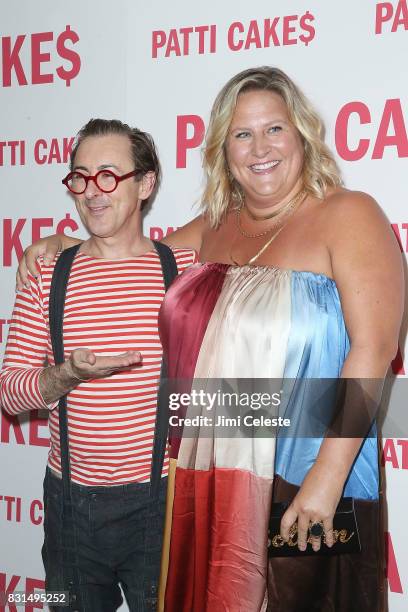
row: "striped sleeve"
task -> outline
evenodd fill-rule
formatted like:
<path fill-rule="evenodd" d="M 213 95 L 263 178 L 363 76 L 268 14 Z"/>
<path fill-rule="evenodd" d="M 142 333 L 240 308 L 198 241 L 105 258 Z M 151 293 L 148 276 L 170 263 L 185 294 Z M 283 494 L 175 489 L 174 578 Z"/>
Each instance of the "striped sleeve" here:
<path fill-rule="evenodd" d="M 198 262 L 199 260 L 197 252 L 195 250 L 187 249 L 173 248 L 173 253 L 175 257 L 179 274 L 183 272 L 186 269 L 193 264 Z"/>
<path fill-rule="evenodd" d="M 34 277 L 29 275 L 30 286 L 17 294 L 8 335 L 2 370 L 0 374 L 0 404 L 8 414 L 17 414 L 29 410 L 51 408 L 44 401 L 40 392 L 39 383 L 39 377 L 46 363 L 48 335 L 46 322 L 43 315 L 40 286 Z"/>

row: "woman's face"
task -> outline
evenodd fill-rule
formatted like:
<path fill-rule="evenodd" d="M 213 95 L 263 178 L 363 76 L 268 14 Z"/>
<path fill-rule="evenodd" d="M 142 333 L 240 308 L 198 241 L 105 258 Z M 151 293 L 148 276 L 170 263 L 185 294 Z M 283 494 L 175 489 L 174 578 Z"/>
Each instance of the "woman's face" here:
<path fill-rule="evenodd" d="M 227 138 L 226 145 L 227 161 L 232 174 L 243 190 L 247 205 L 262 208 L 266 208 L 280 203 L 296 194 L 302 187 L 302 173 L 304 150 L 300 135 L 289 119 L 286 105 L 280 95 L 270 91 L 252 90 L 239 95 Z"/>

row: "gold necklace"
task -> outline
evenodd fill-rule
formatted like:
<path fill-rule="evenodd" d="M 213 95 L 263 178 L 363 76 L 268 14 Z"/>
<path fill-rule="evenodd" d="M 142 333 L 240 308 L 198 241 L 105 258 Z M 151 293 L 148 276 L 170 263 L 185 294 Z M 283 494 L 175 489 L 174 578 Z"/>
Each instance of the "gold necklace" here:
<path fill-rule="evenodd" d="M 250 265 L 254 263 L 266 250 L 270 245 L 286 226 L 288 222 L 290 217 L 295 213 L 296 209 L 299 208 L 304 199 L 306 193 L 303 189 L 302 192 L 303 197 L 301 200 L 296 197 L 296 207 L 292 207 L 290 216 L 286 221 L 267 241 L 255 255 L 250 258 L 246 264 L 242 264 L 235 260 L 232 254 L 232 248 L 230 251 L 230 258 L 232 262 L 236 265 L 240 266 L 245 265 Z"/>
<path fill-rule="evenodd" d="M 241 223 L 241 218 L 240 218 L 242 207 L 237 210 L 237 225 L 238 229 L 242 236 L 249 238 L 257 238 L 266 235 L 276 227 L 276 225 L 280 224 L 285 217 L 291 213 L 295 208 L 297 206 L 298 202 L 302 200 L 306 194 L 306 191 L 303 189 L 295 195 L 287 204 L 280 208 L 278 212 L 272 214 L 271 217 L 257 218 L 257 220 L 263 220 L 274 217 L 281 213 L 281 217 L 266 230 L 262 232 L 254 234 L 250 234 L 243 229 Z"/>
<path fill-rule="evenodd" d="M 246 205 L 244 201 L 243 207 L 245 207 L 247 215 L 254 221 L 263 221 L 271 219 L 279 215 L 287 209 L 291 207 L 294 199 L 295 201 L 299 195 L 303 192 L 303 187 L 294 197 L 293 199 L 286 203 L 280 206 L 279 209 L 274 211 L 267 215 L 261 216 L 255 215 Z"/>

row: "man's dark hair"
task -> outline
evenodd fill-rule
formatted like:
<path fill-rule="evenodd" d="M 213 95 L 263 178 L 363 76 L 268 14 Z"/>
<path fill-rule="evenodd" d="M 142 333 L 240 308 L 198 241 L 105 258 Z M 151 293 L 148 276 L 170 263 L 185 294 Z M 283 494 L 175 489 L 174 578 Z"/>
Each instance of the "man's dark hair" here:
<path fill-rule="evenodd" d="M 128 137 L 131 145 L 131 152 L 134 168 L 141 174 L 136 175 L 135 180 L 140 180 L 141 175 L 144 175 L 149 172 L 154 172 L 156 181 L 154 191 L 157 191 L 161 178 L 161 169 L 155 145 L 151 135 L 136 128 L 132 128 L 127 124 L 115 119 L 109 120 L 97 118 L 89 120 L 88 123 L 81 128 L 76 137 L 75 143 L 70 156 L 70 170 L 73 170 L 76 155 L 78 148 L 85 138 L 92 136 L 104 136 L 114 134 L 120 134 Z M 148 202 L 144 199 L 143 206 Z"/>

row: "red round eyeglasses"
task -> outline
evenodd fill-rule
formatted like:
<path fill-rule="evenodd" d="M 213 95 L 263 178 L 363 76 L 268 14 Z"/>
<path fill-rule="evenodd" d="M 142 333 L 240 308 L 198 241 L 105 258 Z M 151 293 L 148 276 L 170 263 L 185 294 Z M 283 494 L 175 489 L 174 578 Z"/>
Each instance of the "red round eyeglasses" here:
<path fill-rule="evenodd" d="M 99 190 L 105 193 L 109 193 L 114 191 L 119 183 L 120 182 L 133 176 L 136 176 L 141 173 L 135 170 L 120 176 L 109 170 L 102 170 L 93 175 L 85 175 L 78 171 L 70 172 L 61 182 L 73 193 L 78 195 L 84 193 L 90 180 L 93 180 Z"/>

